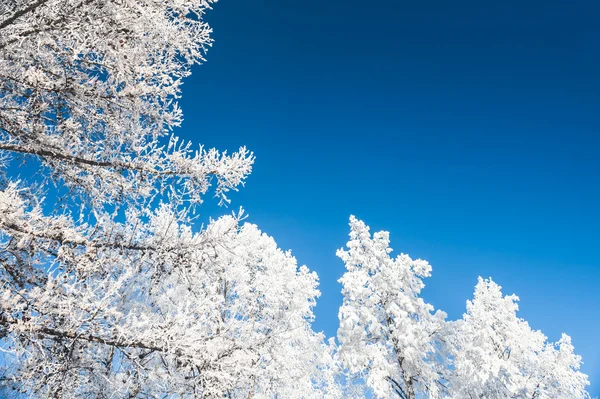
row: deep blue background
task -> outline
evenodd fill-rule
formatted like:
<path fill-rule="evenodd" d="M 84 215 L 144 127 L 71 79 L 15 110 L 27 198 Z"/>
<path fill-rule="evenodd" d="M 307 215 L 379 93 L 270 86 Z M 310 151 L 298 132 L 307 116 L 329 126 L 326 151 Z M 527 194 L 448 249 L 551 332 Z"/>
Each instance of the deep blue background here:
<path fill-rule="evenodd" d="M 232 209 L 243 205 L 253 221 L 320 275 L 322 296 L 316 309 L 316 327 L 330 336 L 336 333 L 342 263 L 334 253 L 347 242 L 347 217 L 353 213 L 375 229 L 391 230 L 392 248 L 431 261 L 434 276 L 426 281 L 425 298 L 454 318 L 459 318 L 479 276 L 491 276 L 509 292 L 521 296 L 520 315 L 555 341 L 563 331 L 570 334 L 592 382 L 590 393 L 600 395 L 600 264 L 599 241 L 600 159 L 600 70 L 600 3 L 591 1 L 422 1 L 418 2 L 334 0 L 310 2 L 264 0 L 246 1 L 221 0 L 206 17 L 214 29 L 215 46 L 209 51 L 208 60 L 185 82 L 182 103 L 186 119 L 178 134 L 199 143 L 231 150 L 246 144 L 258 157 L 247 187 L 233 197 Z"/>

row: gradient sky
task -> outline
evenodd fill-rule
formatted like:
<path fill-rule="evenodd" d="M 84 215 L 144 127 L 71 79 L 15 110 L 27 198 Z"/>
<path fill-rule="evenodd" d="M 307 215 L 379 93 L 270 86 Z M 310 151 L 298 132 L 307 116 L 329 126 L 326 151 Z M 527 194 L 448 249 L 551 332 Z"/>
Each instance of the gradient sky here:
<path fill-rule="evenodd" d="M 555 341 L 563 331 L 570 335 L 592 381 L 591 394 L 600 396 L 600 255 L 599 251 L 600 149 L 600 3 L 589 1 L 424 1 L 420 2 L 333 0 L 314 2 L 262 0 L 248 1 L 222 0 L 207 17 L 214 29 L 215 44 L 203 65 L 184 83 L 182 105 L 186 119 L 178 134 L 193 141 L 231 151 L 244 144 L 254 151 L 258 160 L 245 188 L 233 196 L 233 210 L 243 204 L 250 219 L 320 275 L 322 295 L 316 309 L 315 327 L 330 336 L 336 334 L 340 285 L 336 282 L 345 269 L 334 253 L 347 242 L 348 216 L 353 213 L 376 230 L 390 230 L 393 249 L 431 261 L 434 275 L 426 281 L 425 299 L 448 312 L 451 319 L 460 318 L 479 276 L 493 277 L 507 292 L 521 297 L 520 315 Z M 212 204 L 204 210 L 214 216 Z"/>

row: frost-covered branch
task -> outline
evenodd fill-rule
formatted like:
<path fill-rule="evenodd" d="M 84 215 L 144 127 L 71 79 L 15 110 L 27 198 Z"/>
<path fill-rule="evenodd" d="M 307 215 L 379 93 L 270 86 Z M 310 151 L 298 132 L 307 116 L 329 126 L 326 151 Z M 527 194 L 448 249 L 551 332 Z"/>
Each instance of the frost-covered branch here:
<path fill-rule="evenodd" d="M 182 122 L 182 115 L 176 101 L 179 96 L 182 79 L 189 75 L 191 65 L 200 62 L 207 47 L 211 45 L 210 29 L 201 17 L 211 2 L 189 0 L 166 3 L 156 0 L 146 2 L 85 0 L 50 0 L 31 3 L 13 0 L 0 5 L 0 150 L 41 158 L 51 176 L 60 178 L 74 190 L 84 193 L 98 203 L 121 200 L 124 193 L 150 198 L 176 182 L 184 187 L 182 198 L 199 203 L 210 185 L 210 176 L 217 178 L 216 194 L 227 202 L 226 193 L 240 185 L 251 171 L 254 156 L 243 148 L 231 155 L 219 154 L 215 149 L 192 151 L 189 143 L 182 143 L 173 137 L 165 144 L 158 140 Z"/>

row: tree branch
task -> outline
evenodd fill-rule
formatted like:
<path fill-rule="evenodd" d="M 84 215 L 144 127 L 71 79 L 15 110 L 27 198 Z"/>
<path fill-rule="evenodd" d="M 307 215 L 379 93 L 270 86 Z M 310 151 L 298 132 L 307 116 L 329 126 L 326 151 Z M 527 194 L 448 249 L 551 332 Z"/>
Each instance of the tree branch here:
<path fill-rule="evenodd" d="M 31 4 L 27 7 L 21 10 L 17 11 L 11 16 L 5 20 L 0 23 L 0 29 L 2 29 L 6 27 L 22 16 L 34 10 L 48 1 L 49 0 L 37 0 L 37 1 Z"/>
<path fill-rule="evenodd" d="M 193 176 L 191 172 L 172 170 L 158 170 L 142 165 L 137 165 L 130 162 L 108 161 L 104 161 L 86 158 L 74 155 L 66 154 L 54 149 L 35 148 L 19 145 L 7 143 L 0 143 L 0 150 L 15 152 L 24 154 L 35 155 L 45 158 L 53 158 L 83 165 L 105 168 L 112 168 L 118 170 L 129 170 L 146 173 L 157 176 Z M 215 175 L 218 171 L 209 171 L 206 175 Z"/>

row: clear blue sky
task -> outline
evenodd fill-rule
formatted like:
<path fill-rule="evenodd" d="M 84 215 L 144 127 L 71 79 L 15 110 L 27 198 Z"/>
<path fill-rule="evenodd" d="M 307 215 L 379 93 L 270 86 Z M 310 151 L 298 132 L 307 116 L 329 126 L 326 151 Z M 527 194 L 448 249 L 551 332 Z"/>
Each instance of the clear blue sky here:
<path fill-rule="evenodd" d="M 262 0 L 248 1 L 221 0 L 208 15 L 216 41 L 205 63 L 186 81 L 181 102 L 186 118 L 179 134 L 196 142 L 231 150 L 246 144 L 258 157 L 247 186 L 233 197 L 233 209 L 242 204 L 250 215 L 250 220 L 275 237 L 282 248 L 291 248 L 297 258 L 320 274 L 322 295 L 317 307 L 315 327 L 333 336 L 336 331 L 342 263 L 334 255 L 347 241 L 347 216 L 354 214 L 375 229 L 390 230 L 393 248 L 430 261 L 434 269 L 424 294 L 427 300 L 457 319 L 462 313 L 479 275 L 494 278 L 508 292 L 521 296 L 521 316 L 555 341 L 563 331 L 570 335 L 592 381 L 591 394 L 600 396 L 600 254 L 599 249 L 600 149 L 600 5 L 593 1 L 424 1 L 420 2 L 333 0 L 313 2 Z"/>

